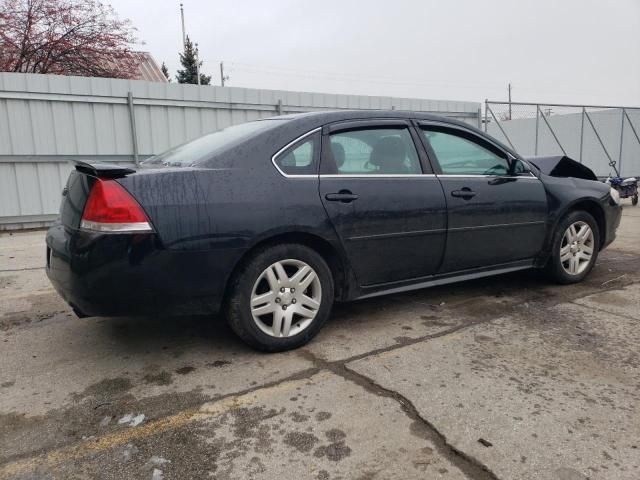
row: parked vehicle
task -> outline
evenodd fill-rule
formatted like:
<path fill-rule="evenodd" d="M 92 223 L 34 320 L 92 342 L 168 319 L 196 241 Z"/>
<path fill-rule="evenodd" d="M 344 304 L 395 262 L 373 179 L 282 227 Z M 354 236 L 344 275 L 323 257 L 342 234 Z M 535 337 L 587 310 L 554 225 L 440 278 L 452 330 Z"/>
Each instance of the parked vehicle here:
<path fill-rule="evenodd" d="M 618 192 L 620 198 L 632 198 L 632 205 L 635 206 L 638 204 L 638 181 L 635 177 L 623 178 L 619 176 L 609 176 L 605 182 L 610 185 L 614 190 Z"/>
<path fill-rule="evenodd" d="M 398 111 L 339 111 L 282 116 L 230 127 L 177 147 L 144 162 L 138 171 L 120 166 L 77 163 L 63 192 L 60 220 L 47 234 L 47 273 L 56 289 L 80 316 L 124 316 L 160 313 L 223 313 L 236 333 L 250 345 L 270 352 L 302 346 L 316 334 L 328 318 L 334 301 L 347 301 L 531 268 L 544 268 L 557 283 L 578 283 L 591 271 L 600 250 L 613 241 L 621 216 L 618 194 L 604 183 L 592 180 L 567 159 L 541 159 L 539 167 L 472 126 L 440 116 Z"/>

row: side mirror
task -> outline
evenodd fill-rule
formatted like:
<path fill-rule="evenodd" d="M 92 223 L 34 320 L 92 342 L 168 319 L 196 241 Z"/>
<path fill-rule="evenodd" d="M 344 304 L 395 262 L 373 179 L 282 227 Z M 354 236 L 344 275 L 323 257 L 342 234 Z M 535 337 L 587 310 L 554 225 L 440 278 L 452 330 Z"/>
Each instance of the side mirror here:
<path fill-rule="evenodd" d="M 524 175 L 532 173 L 532 169 L 525 163 L 519 159 L 515 158 L 512 158 L 511 161 L 510 175 L 515 176 Z"/>

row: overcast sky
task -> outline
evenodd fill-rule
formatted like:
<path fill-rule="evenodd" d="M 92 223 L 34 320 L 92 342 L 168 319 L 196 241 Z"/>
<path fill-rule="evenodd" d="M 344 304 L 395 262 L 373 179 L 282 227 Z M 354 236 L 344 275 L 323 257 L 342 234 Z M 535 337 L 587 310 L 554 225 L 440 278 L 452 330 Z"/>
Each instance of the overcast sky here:
<path fill-rule="evenodd" d="M 513 84 L 513 101 L 529 101 L 640 106 L 640 0 L 301 0 L 183 0 L 187 33 L 199 44 L 204 72 L 213 76 L 213 83 L 220 85 L 219 62 L 223 59 L 230 78 L 228 85 L 245 87 L 460 100 L 506 99 L 508 82 Z M 178 52 L 182 47 L 179 0 L 108 0 L 122 17 L 129 18 L 138 29 L 139 37 L 146 43 L 142 49 L 150 51 L 160 64 L 164 60 L 173 75 L 179 66 Z"/>

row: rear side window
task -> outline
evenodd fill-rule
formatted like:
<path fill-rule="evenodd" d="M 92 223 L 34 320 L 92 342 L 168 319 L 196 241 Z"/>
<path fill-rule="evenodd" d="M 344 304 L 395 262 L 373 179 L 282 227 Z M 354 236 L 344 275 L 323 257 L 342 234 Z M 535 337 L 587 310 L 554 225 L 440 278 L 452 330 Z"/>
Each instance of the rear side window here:
<path fill-rule="evenodd" d="M 407 128 L 392 129 L 388 128 L 372 128 L 370 129 L 361 129 L 335 133 L 330 135 L 330 147 L 337 174 L 352 175 L 381 174 L 421 174 L 422 172 L 416 149 L 411 136 Z"/>
<path fill-rule="evenodd" d="M 313 175 L 317 173 L 317 170 L 321 133 L 318 131 L 303 138 L 275 156 L 274 163 L 281 172 L 286 175 Z"/>
<path fill-rule="evenodd" d="M 443 174 L 460 175 L 506 175 L 509 171 L 509 162 L 505 157 L 474 140 L 463 135 L 447 131 L 433 130 L 423 130 L 423 134 L 434 152 Z"/>
<path fill-rule="evenodd" d="M 185 167 L 202 165 L 217 154 L 241 144 L 257 135 L 282 125 L 282 121 L 276 120 L 260 120 L 231 126 L 175 147 L 161 154 L 152 157 L 141 163 L 145 165 L 176 167 Z"/>

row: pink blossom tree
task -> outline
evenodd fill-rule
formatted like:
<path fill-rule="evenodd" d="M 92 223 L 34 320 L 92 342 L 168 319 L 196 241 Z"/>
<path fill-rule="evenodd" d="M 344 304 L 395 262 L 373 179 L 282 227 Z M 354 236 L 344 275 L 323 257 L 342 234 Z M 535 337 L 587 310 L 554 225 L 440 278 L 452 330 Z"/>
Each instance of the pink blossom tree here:
<path fill-rule="evenodd" d="M 118 78 L 134 78 L 138 63 L 130 47 L 136 42 L 135 31 L 129 20 L 120 20 L 111 6 L 102 4 L 99 0 L 0 0 L 0 71 L 32 73 L 41 73 Z"/>

